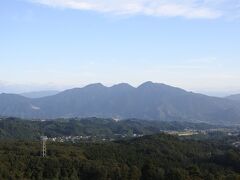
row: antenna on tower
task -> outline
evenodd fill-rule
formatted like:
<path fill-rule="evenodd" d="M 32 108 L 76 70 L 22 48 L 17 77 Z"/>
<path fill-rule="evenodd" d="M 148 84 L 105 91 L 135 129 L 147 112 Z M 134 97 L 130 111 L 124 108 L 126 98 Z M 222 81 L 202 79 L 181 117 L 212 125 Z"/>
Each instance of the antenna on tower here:
<path fill-rule="evenodd" d="M 47 136 L 41 136 L 42 148 L 42 157 L 46 157 L 47 153 L 47 150 L 46 143 L 48 139 Z"/>

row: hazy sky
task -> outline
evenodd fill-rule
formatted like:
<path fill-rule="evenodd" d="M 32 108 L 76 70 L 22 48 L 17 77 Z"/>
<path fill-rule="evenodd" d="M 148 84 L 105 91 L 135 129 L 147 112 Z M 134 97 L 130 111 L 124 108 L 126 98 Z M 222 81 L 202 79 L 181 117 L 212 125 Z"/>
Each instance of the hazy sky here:
<path fill-rule="evenodd" d="M 240 0 L 110 0 L 0 0 L 0 91 L 15 90 L 23 91 L 33 89 L 57 89 L 84 85 L 89 83 L 100 82 L 107 85 L 122 82 L 126 82 L 136 86 L 141 83 L 149 80 L 168 84 L 191 90 L 202 92 L 240 92 Z"/>

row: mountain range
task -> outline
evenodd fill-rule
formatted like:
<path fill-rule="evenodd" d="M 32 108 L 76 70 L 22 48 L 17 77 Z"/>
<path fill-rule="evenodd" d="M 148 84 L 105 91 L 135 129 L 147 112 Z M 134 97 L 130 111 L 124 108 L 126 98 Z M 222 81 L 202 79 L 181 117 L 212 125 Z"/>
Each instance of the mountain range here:
<path fill-rule="evenodd" d="M 240 102 L 225 98 L 212 97 L 204 95 L 186 91 L 182 89 L 158 83 L 146 82 L 136 88 L 124 83 L 118 84 L 111 87 L 107 87 L 99 83 L 95 84 L 91 84 L 82 88 L 70 89 L 51 96 L 36 98 L 30 98 L 14 94 L 0 94 L 0 116 L 10 116 L 33 119 L 45 119 L 79 117 L 96 117 L 122 119 L 131 118 L 136 118 L 150 120 L 178 121 L 203 122 L 214 124 L 240 124 Z"/>

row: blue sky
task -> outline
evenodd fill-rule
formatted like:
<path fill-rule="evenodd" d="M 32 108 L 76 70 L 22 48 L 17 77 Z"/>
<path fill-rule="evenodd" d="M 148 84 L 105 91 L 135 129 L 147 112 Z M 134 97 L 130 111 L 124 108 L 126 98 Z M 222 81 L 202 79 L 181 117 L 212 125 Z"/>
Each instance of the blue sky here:
<path fill-rule="evenodd" d="M 0 0 L 0 91 L 23 91 L 49 89 L 62 89 L 99 82 L 109 86 L 116 83 L 126 82 L 136 86 L 145 81 L 161 82 L 189 90 L 211 94 L 224 94 L 240 92 L 240 5 L 239 0 L 148 0 L 134 0 L 130 1 L 124 0 L 103 1 L 95 0 Z"/>

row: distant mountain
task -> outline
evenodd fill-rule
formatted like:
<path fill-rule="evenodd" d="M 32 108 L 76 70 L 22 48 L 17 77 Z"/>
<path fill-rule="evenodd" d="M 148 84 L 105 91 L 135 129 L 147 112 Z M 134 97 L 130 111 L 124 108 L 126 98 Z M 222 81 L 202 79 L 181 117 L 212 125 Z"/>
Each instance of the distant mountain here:
<path fill-rule="evenodd" d="M 231 95 L 226 97 L 226 99 L 237 101 L 239 101 L 240 103 L 240 94 L 234 94 L 236 95 Z"/>
<path fill-rule="evenodd" d="M 223 98 L 219 98 L 207 96 L 186 91 L 182 89 L 158 83 L 146 82 L 136 88 L 126 84 L 119 84 L 111 87 L 107 87 L 99 83 L 97 84 L 92 84 L 82 88 L 70 89 L 52 96 L 34 99 L 27 98 L 16 95 L 8 95 L 4 94 L 0 95 L 0 115 L 5 116 L 15 116 L 25 118 L 57 118 L 62 117 L 66 118 L 71 117 L 92 117 L 115 118 L 120 119 L 133 118 L 154 120 L 175 121 L 180 121 L 203 122 L 217 124 L 240 124 L 240 103 Z"/>
<path fill-rule="evenodd" d="M 59 93 L 59 91 L 51 90 L 47 91 L 42 91 L 30 92 L 22 93 L 21 95 L 25 97 L 32 98 L 40 98 L 50 96 L 55 95 Z"/>

